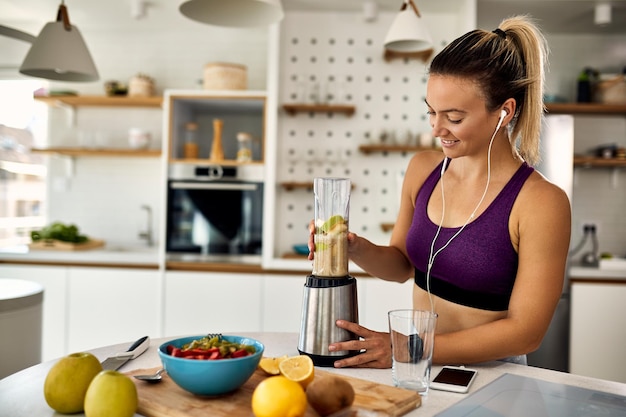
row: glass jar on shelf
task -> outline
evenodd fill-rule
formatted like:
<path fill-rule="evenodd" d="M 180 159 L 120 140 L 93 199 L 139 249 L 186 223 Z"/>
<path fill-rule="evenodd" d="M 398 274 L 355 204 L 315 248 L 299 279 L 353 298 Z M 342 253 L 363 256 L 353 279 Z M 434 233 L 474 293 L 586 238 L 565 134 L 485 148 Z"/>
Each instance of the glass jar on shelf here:
<path fill-rule="evenodd" d="M 243 132 L 239 132 L 237 135 L 238 146 L 237 157 L 237 162 L 252 162 L 252 137 L 249 133 Z"/>
<path fill-rule="evenodd" d="M 184 158 L 189 159 L 197 159 L 199 155 L 199 150 L 198 146 L 197 137 L 198 124 L 194 122 L 189 122 L 185 124 L 185 131 L 184 140 L 185 138 L 184 147 Z"/>

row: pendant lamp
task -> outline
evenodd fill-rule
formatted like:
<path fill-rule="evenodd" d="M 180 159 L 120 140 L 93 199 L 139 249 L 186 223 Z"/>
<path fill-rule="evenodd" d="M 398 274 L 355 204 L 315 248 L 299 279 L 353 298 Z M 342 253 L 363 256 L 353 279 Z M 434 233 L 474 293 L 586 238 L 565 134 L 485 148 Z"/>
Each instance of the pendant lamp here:
<path fill-rule="evenodd" d="M 427 29 L 421 19 L 420 14 L 413 0 L 404 0 L 401 10 L 395 18 L 385 38 L 384 45 L 386 49 L 397 52 L 418 52 L 426 50 L 432 47 L 432 41 Z"/>
<path fill-rule="evenodd" d="M 193 20 L 203 23 L 220 26 L 231 27 L 244 27 L 265 26 L 280 21 L 284 15 L 281 0 L 183 0 L 179 8 L 180 12 L 185 16 Z"/>
<path fill-rule="evenodd" d="M 82 82 L 97 81 L 99 77 L 96 67 L 84 41 L 77 27 L 70 24 L 67 8 L 62 0 L 58 10 L 56 21 L 47 23 L 41 31 L 28 52 L 19 70 L 20 73 L 36 77 L 62 81 L 78 81 Z"/>

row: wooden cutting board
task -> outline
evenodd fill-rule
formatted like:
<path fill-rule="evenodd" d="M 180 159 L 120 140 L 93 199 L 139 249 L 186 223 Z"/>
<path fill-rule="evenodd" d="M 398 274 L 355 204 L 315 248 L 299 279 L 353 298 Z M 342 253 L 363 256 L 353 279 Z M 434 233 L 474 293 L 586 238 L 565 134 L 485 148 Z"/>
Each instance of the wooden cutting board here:
<path fill-rule="evenodd" d="M 262 370 L 257 370 L 247 382 L 239 389 L 227 395 L 216 397 L 204 397 L 194 395 L 180 388 L 165 373 L 161 382 L 155 384 L 137 380 L 132 378 L 137 387 L 139 400 L 138 413 L 146 417 L 204 417 L 208 416 L 223 417 L 231 417 L 235 416 L 252 417 L 251 402 L 252 394 L 257 385 L 264 379 L 268 377 Z M 421 397 L 417 392 L 350 377 L 340 376 L 351 383 L 355 391 L 355 400 L 352 408 L 366 410 L 367 414 L 374 412 L 380 416 L 386 416 L 399 417 L 421 405 Z M 134 375 L 155 373 L 160 367 L 149 369 L 139 369 L 127 373 L 127 375 Z M 305 417 L 320 417 L 317 413 L 309 406 Z M 316 368 L 315 373 L 316 377 L 331 374 Z M 360 416 L 356 410 L 350 417 Z"/>
<path fill-rule="evenodd" d="M 84 250 L 93 249 L 105 246 L 105 241 L 101 240 L 94 239 L 90 239 L 85 242 L 81 243 L 77 243 L 67 242 L 56 240 L 41 240 L 33 242 L 29 245 L 29 248 L 35 250 L 56 250 L 67 251 Z"/>

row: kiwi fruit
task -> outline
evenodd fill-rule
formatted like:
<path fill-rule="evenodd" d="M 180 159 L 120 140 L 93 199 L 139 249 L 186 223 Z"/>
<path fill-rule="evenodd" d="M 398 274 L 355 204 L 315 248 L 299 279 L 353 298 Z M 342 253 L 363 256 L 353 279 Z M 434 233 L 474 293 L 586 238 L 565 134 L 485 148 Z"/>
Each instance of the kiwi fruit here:
<path fill-rule="evenodd" d="M 351 384 L 346 380 L 338 376 L 331 375 L 327 376 L 317 377 L 306 387 L 307 400 L 314 410 L 323 417 L 330 415 L 340 410 L 350 406 L 354 402 L 355 392 Z"/>

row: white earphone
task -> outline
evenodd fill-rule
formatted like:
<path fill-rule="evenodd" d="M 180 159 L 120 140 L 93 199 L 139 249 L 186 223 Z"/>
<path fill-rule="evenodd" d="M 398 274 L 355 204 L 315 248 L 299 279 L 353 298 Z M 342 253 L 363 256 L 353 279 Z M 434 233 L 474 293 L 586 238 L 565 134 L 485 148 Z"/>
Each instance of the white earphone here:
<path fill-rule="evenodd" d="M 501 126 L 502 123 L 504 118 L 508 115 L 508 113 L 506 109 L 502 109 L 501 111 L 499 120 L 496 128 L 496 132 L 498 131 Z"/>

